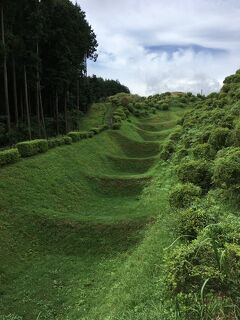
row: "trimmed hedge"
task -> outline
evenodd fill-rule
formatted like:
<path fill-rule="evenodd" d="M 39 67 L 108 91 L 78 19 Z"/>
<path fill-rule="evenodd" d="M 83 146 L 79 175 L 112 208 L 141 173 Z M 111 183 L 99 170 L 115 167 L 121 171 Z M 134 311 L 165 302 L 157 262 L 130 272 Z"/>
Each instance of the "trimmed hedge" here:
<path fill-rule="evenodd" d="M 84 131 L 72 131 L 74 132 L 70 132 L 66 135 L 72 139 L 72 142 L 77 142 L 81 140 L 86 139 L 89 137 L 89 133 Z"/>
<path fill-rule="evenodd" d="M 14 149 L 5 150 L 0 152 L 0 167 L 7 164 L 11 164 L 17 162 L 19 160 L 20 156 L 18 149 L 14 148 Z"/>
<path fill-rule="evenodd" d="M 37 139 L 39 140 L 35 140 L 29 141 L 21 142 L 16 145 L 21 157 L 28 157 L 36 154 L 41 153 L 47 152 L 48 148 L 48 141 L 44 139 Z"/>
<path fill-rule="evenodd" d="M 68 144 L 66 145 L 72 144 L 72 138 L 68 136 L 59 136 L 61 137 L 51 138 L 48 140 L 48 147 L 50 148 L 54 148 L 58 146 L 64 145 Z"/>

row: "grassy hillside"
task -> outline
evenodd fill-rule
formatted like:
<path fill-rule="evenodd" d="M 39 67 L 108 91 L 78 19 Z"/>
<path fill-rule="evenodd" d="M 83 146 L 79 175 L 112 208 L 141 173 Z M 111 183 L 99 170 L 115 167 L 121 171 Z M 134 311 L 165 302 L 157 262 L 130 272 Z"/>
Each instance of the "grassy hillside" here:
<path fill-rule="evenodd" d="M 107 104 L 96 104 L 81 124 L 81 129 L 86 131 L 107 121 L 114 130 L 109 129 L 89 139 L 52 149 L 44 154 L 21 160 L 13 165 L 2 167 L 0 171 L 1 222 L 0 235 L 0 275 L 0 320 L 46 319 L 69 320 L 136 320 L 239 319 L 240 313 L 240 233 L 239 212 L 240 156 L 239 111 L 238 92 L 240 85 L 239 71 L 233 76 L 226 78 L 222 92 L 205 97 L 182 93 L 157 95 L 146 98 L 121 94 L 109 98 Z"/>
<path fill-rule="evenodd" d="M 164 136 L 164 131 L 175 126 L 178 112 L 166 111 L 148 119 L 149 129 L 144 131 L 146 135 L 140 134 L 144 121 L 132 117 L 131 122 L 124 122 L 120 131 L 108 130 L 92 138 L 72 145 L 59 147 L 44 154 L 21 160 L 18 163 L 1 168 L 0 174 L 1 204 L 0 256 L 1 262 L 1 282 L 0 319 L 98 319 L 94 309 L 103 312 L 110 312 L 103 303 L 114 285 L 122 276 L 122 267 L 144 239 L 145 231 L 150 228 L 153 222 L 167 205 L 167 194 L 169 181 L 173 179 L 165 164 L 159 161 L 159 154 L 163 138 L 158 140 L 158 134 Z M 91 127 L 98 121 L 102 108 L 96 108 L 95 117 L 94 112 L 85 120 L 84 129 Z M 163 244 L 172 237 L 162 235 Z M 147 139 L 150 134 L 156 135 L 156 139 Z M 158 125 L 158 132 L 150 127 Z"/>

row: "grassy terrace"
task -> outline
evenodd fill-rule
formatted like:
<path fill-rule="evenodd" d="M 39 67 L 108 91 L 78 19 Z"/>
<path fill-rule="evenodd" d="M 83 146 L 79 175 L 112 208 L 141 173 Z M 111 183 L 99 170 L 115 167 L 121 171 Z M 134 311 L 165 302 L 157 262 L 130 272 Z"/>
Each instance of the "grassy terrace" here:
<path fill-rule="evenodd" d="M 107 131 L 90 139 L 82 141 L 71 146 L 65 146 L 54 149 L 45 154 L 22 160 L 16 164 L 5 167 L 0 170 L 0 244 L 0 320 L 8 320 L 59 319 L 63 320 L 86 319 L 158 319 L 159 311 L 163 306 L 161 302 L 161 265 L 162 251 L 172 242 L 172 237 L 168 230 L 168 203 L 167 199 L 169 188 L 174 178 L 170 167 L 158 159 L 161 146 L 169 133 L 175 128 L 178 115 L 176 111 L 164 111 L 142 122 L 133 117 L 130 122 L 124 122 L 120 131 Z M 95 124 L 96 119 L 102 111 L 97 108 L 96 115 L 92 114 L 85 120 L 84 127 Z"/>

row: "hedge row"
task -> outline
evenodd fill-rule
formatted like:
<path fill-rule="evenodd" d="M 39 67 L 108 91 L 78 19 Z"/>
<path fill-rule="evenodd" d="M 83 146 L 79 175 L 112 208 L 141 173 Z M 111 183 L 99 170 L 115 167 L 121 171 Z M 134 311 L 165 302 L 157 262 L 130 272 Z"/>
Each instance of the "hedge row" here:
<path fill-rule="evenodd" d="M 20 156 L 18 149 L 14 148 L 14 149 L 5 150 L 0 152 L 0 167 L 7 164 L 11 164 L 17 162 L 19 160 Z"/>
<path fill-rule="evenodd" d="M 77 142 L 84 139 L 90 138 L 97 134 L 98 134 L 103 131 L 109 128 L 108 127 L 107 125 L 103 125 L 98 127 L 93 128 L 88 131 L 77 131 L 69 132 L 67 136 L 71 138 L 73 142 Z"/>
<path fill-rule="evenodd" d="M 80 140 L 93 137 L 94 135 L 99 133 L 109 128 L 107 125 L 102 125 L 102 126 L 94 128 L 87 132 L 77 131 L 79 132 L 70 132 L 65 136 L 61 136 L 48 139 L 50 140 L 43 139 L 39 139 L 30 141 L 26 141 L 18 143 L 15 148 L 7 150 L 0 151 L 0 167 L 7 164 L 11 164 L 17 162 L 21 157 L 26 158 L 24 157 L 29 157 L 35 155 L 39 153 L 44 153 L 48 151 L 48 149 L 54 148 L 58 146 L 65 145 L 69 145 Z"/>
<path fill-rule="evenodd" d="M 47 140 L 41 139 L 37 139 L 39 140 L 26 141 L 18 143 L 16 146 L 22 158 L 23 157 L 28 157 L 39 153 L 43 153 L 48 151 L 48 144 Z"/>

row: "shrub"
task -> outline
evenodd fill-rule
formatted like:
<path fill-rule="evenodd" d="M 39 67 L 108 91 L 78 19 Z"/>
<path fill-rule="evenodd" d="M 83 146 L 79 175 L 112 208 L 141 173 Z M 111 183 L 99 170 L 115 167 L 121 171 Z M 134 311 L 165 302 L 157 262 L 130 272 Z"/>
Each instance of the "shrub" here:
<path fill-rule="evenodd" d="M 121 123 L 115 123 L 112 125 L 112 129 L 115 130 L 119 130 L 121 127 Z"/>
<path fill-rule="evenodd" d="M 48 141 L 43 139 L 38 139 L 40 140 L 36 140 L 21 142 L 16 145 L 19 152 L 22 157 L 28 157 L 34 155 L 38 153 L 42 153 L 47 152 L 48 148 Z"/>
<path fill-rule="evenodd" d="M 202 143 L 204 144 L 200 144 L 196 145 L 196 147 L 192 149 L 193 154 L 196 159 L 202 158 L 205 159 L 213 159 L 216 153 L 211 147 L 212 146 L 208 143 Z"/>
<path fill-rule="evenodd" d="M 232 134 L 232 142 L 234 145 L 235 146 L 239 147 L 240 145 L 240 122 L 239 120 L 236 124 Z"/>
<path fill-rule="evenodd" d="M 66 135 L 72 139 L 72 142 L 76 142 L 81 140 L 84 139 L 88 138 L 89 134 L 88 136 L 88 132 L 80 131 L 76 131 L 74 132 L 70 132 Z"/>
<path fill-rule="evenodd" d="M 215 128 L 211 133 L 209 137 L 209 142 L 215 150 L 219 150 L 228 145 L 228 140 L 230 136 L 230 130 L 227 128 Z"/>
<path fill-rule="evenodd" d="M 188 182 L 192 183 L 201 187 L 205 190 L 207 190 L 210 188 L 211 180 L 211 174 L 209 166 L 207 162 L 206 161 L 198 160 L 191 160 L 178 166 L 177 171 L 178 178 L 184 183 Z"/>
<path fill-rule="evenodd" d="M 216 222 L 215 218 L 214 217 L 210 215 L 208 211 L 201 208 L 188 208 L 188 209 L 180 211 L 178 213 L 176 220 L 176 233 L 180 236 L 188 236 L 189 240 L 195 239 L 200 231 L 210 224 Z"/>
<path fill-rule="evenodd" d="M 58 136 L 60 137 L 50 138 L 48 141 L 48 148 L 55 148 L 55 147 L 67 144 L 71 144 L 72 142 L 72 138 L 69 136 Z"/>
<path fill-rule="evenodd" d="M 94 136 L 94 132 L 93 131 L 89 131 L 87 134 L 87 138 L 92 138 Z"/>
<path fill-rule="evenodd" d="M 175 151 L 175 149 L 176 147 L 174 142 L 170 140 L 167 141 L 163 144 L 161 153 L 160 154 L 160 158 L 165 161 L 170 159 L 172 155 Z"/>
<path fill-rule="evenodd" d="M 179 140 L 182 134 L 182 130 L 179 128 L 180 129 L 176 129 L 173 133 L 170 134 L 168 138 L 170 139 L 168 140 L 174 141 L 175 141 L 175 142 Z"/>
<path fill-rule="evenodd" d="M 238 189 L 240 186 L 240 148 L 228 148 L 223 152 L 219 152 L 217 158 L 214 162 L 213 171 L 213 180 L 216 185 L 225 188 Z"/>
<path fill-rule="evenodd" d="M 176 151 L 175 156 L 175 160 L 178 161 L 182 159 L 187 156 L 188 156 L 188 149 L 184 148 L 186 147 L 182 147 Z"/>
<path fill-rule="evenodd" d="M 69 136 L 63 136 L 64 144 L 68 145 L 72 144 L 72 138 Z"/>
<path fill-rule="evenodd" d="M 201 289 L 206 279 L 210 279 L 207 284 L 209 290 L 217 295 L 224 293 L 224 297 L 231 297 L 235 304 L 238 299 L 240 272 L 240 246 L 239 219 L 231 216 L 219 223 L 210 224 L 207 228 L 203 228 L 196 239 L 189 244 L 181 245 L 172 250 L 170 250 L 166 258 L 166 285 L 169 291 L 173 294 L 193 293 L 200 292 Z M 182 224 L 190 222 L 192 218 L 190 213 L 189 218 L 185 217 Z M 204 217 L 200 222 L 200 226 L 204 226 L 209 221 L 204 222 Z M 205 213 L 196 213 L 202 217 Z M 195 213 L 190 208 L 189 212 Z"/>
<path fill-rule="evenodd" d="M 180 184 L 174 187 L 169 196 L 169 202 L 171 206 L 171 207 L 178 208 L 185 208 L 190 206 L 195 200 L 201 196 L 202 191 L 200 187 L 196 186 L 191 183 L 188 183 L 184 184 Z"/>
<path fill-rule="evenodd" d="M 14 163 L 18 161 L 20 157 L 20 155 L 17 148 L 16 150 L 14 147 L 14 149 L 4 150 L 5 151 L 0 151 L 0 166 L 7 165 L 5 164 L 10 164 Z"/>
<path fill-rule="evenodd" d="M 95 136 L 97 134 L 100 133 L 101 129 L 100 131 L 100 128 L 96 127 L 91 129 L 90 130 L 91 133 L 92 131 Z"/>

